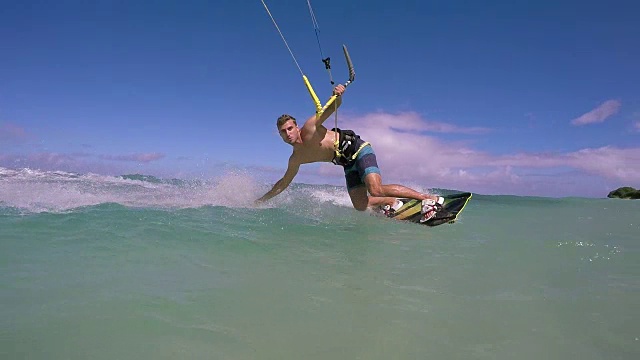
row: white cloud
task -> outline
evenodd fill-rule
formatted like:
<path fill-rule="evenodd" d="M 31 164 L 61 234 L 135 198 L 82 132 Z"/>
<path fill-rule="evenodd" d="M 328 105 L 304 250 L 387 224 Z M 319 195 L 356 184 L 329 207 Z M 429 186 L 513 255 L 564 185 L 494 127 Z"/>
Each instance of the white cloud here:
<path fill-rule="evenodd" d="M 463 143 L 444 142 L 435 137 L 417 132 L 428 128 L 428 122 L 413 114 L 393 114 L 377 113 L 355 118 L 345 119 L 342 127 L 354 129 L 363 139 L 372 143 L 381 169 L 384 183 L 417 184 L 427 187 L 465 189 L 491 193 L 532 193 L 543 194 L 567 193 L 580 185 L 583 192 L 595 181 L 614 183 L 636 184 L 640 182 L 640 148 L 619 148 L 613 147 L 587 148 L 572 152 L 530 153 L 495 155 L 471 147 Z M 332 165 L 323 165 L 319 171 L 326 175 L 342 176 L 341 169 Z"/>
<path fill-rule="evenodd" d="M 365 115 L 365 116 L 352 119 L 355 122 L 370 127 L 375 127 L 389 129 L 395 129 L 399 131 L 409 132 L 424 132 L 447 133 L 478 134 L 488 133 L 492 129 L 481 127 L 461 127 L 451 124 L 423 119 L 418 113 L 412 112 L 404 112 L 393 115 L 382 112 L 378 112 Z"/>
<path fill-rule="evenodd" d="M 165 157 L 165 155 L 161 153 L 153 152 L 155 153 L 140 153 L 124 155 L 100 155 L 100 158 L 107 160 L 123 161 L 136 162 L 146 163 L 154 161 L 159 160 Z"/>
<path fill-rule="evenodd" d="M 588 112 L 573 120 L 572 119 L 572 124 L 577 126 L 583 125 L 603 122 L 608 118 L 618 112 L 621 106 L 621 102 L 617 100 L 608 100 L 603 103 L 594 109 Z"/>
<path fill-rule="evenodd" d="M 127 168 L 106 163 L 103 161 L 95 161 L 90 158 L 94 157 L 104 160 L 113 160 L 122 162 L 139 163 L 147 164 L 160 159 L 164 158 L 164 154 L 156 153 L 145 153 L 125 155 L 95 155 L 87 153 L 67 153 L 45 152 L 36 152 L 38 153 L 14 154 L 0 154 L 0 167 L 17 168 L 30 168 L 46 170 L 60 170 L 74 172 L 120 173 Z"/>
<path fill-rule="evenodd" d="M 547 168 L 568 167 L 579 170 L 606 178 L 629 182 L 640 182 L 640 148 L 634 148 L 624 149 L 607 146 L 608 147 L 582 149 L 574 152 L 566 153 L 531 154 L 520 154 L 497 157 L 490 161 L 489 164 L 495 166 L 514 166 L 524 168 Z"/>
<path fill-rule="evenodd" d="M 624 185 L 637 186 L 640 182 L 640 147 L 630 148 L 620 148 L 609 146 L 594 148 L 586 148 L 570 152 L 524 153 L 497 155 L 475 148 L 467 142 L 442 141 L 440 137 L 431 134 L 445 129 L 461 133 L 476 133 L 478 128 L 463 128 L 454 125 L 430 122 L 413 113 L 390 114 L 379 112 L 359 117 L 343 118 L 339 127 L 352 129 L 373 145 L 382 172 L 383 182 L 401 184 L 424 191 L 430 188 L 442 188 L 464 190 L 490 194 L 604 196 L 615 187 Z M 28 167 L 76 172 L 116 173 L 120 174 L 135 171 L 152 171 L 151 167 L 165 156 L 160 153 L 143 153 L 124 155 L 102 155 L 81 153 L 65 154 L 43 152 L 22 155 L 0 154 L 0 166 L 11 167 Z M 343 168 L 327 163 L 303 167 L 295 181 L 344 185 Z M 269 173 L 269 178 L 279 179 L 284 170 L 255 169 L 255 173 Z M 213 172 L 218 166 L 211 166 Z M 121 160 L 116 162 L 103 160 Z"/>

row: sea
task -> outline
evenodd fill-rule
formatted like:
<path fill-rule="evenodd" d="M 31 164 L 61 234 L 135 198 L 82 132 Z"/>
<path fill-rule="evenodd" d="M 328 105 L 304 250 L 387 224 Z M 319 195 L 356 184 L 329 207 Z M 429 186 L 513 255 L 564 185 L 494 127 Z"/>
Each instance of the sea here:
<path fill-rule="evenodd" d="M 266 204 L 255 207 L 253 201 L 271 187 L 240 171 L 205 180 L 164 179 L 141 174 L 114 176 L 48 171 L 0 168 L 0 359 L 425 359 L 640 359 L 640 201 L 602 198 L 557 198 L 475 194 L 457 222 L 432 228 L 380 217 L 371 211 L 354 211 L 343 186 L 295 184 Z M 442 194 L 467 190 L 423 189 Z"/>

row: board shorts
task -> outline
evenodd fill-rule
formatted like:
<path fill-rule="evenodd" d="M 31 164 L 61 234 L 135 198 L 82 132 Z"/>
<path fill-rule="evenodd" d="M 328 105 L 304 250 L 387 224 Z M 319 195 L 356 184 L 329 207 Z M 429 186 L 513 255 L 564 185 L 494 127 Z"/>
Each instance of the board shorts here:
<path fill-rule="evenodd" d="M 357 187 L 365 185 L 364 180 L 365 176 L 372 173 L 380 174 L 380 170 L 378 166 L 376 156 L 371 145 L 367 144 L 361 149 L 353 163 L 344 166 L 344 170 L 346 182 L 347 190 L 350 190 Z M 365 142 L 359 139 L 358 147 Z"/>

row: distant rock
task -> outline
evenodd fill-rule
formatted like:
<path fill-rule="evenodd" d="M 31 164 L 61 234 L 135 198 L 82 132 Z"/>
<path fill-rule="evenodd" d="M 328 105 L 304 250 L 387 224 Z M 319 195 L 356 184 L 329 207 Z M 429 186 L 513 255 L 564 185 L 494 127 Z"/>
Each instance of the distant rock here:
<path fill-rule="evenodd" d="M 622 187 L 612 191 L 608 194 L 608 198 L 634 199 L 640 199 L 640 190 L 637 190 L 632 187 Z"/>

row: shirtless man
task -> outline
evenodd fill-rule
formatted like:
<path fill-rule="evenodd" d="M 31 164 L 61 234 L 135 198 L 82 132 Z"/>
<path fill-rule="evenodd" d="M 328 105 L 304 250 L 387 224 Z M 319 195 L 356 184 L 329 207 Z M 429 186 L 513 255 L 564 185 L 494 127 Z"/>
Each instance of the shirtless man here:
<path fill-rule="evenodd" d="M 333 93 L 338 96 L 334 103 L 320 116 L 313 115 L 299 128 L 295 118 L 289 115 L 282 115 L 277 121 L 278 130 L 283 141 L 293 146 L 293 152 L 289 159 L 287 169 L 284 175 L 266 194 L 255 202 L 259 203 L 265 201 L 277 195 L 287 188 L 298 172 L 300 165 L 315 162 L 331 162 L 344 167 L 347 189 L 353 205 L 355 209 L 362 211 L 370 207 L 380 206 L 395 210 L 403 204 L 395 198 L 410 198 L 423 200 L 423 213 L 434 213 L 434 205 L 441 204 L 445 200 L 441 197 L 422 193 L 400 185 L 390 184 L 383 184 L 374 152 L 370 144 L 363 141 L 351 131 L 347 130 L 333 129 L 329 130 L 322 125 L 342 103 L 342 95 L 346 88 L 342 85 L 337 85 Z M 345 149 L 338 157 L 334 141 L 339 137 L 339 149 Z"/>

